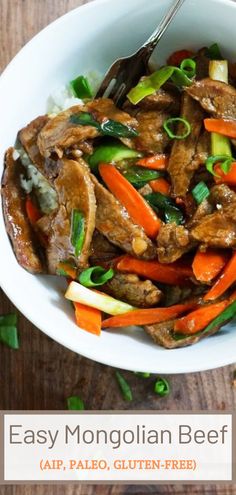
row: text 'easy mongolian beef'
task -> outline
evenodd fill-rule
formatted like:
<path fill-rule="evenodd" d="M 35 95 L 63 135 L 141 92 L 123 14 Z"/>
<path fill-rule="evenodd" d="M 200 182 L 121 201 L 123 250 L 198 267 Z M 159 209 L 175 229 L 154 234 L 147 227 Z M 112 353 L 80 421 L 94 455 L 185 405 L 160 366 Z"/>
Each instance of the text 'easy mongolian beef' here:
<path fill-rule="evenodd" d="M 69 283 L 65 297 L 74 303 L 76 320 L 78 327 L 100 336 L 101 330 L 134 325 L 143 327 L 156 343 L 169 349 L 189 345 L 215 333 L 236 316 L 236 158 L 236 65 L 223 59 L 218 44 L 194 53 L 184 49 L 175 53 L 168 59 L 168 64 L 155 72 L 143 76 L 138 85 L 131 90 L 122 109 L 116 107 L 111 99 L 94 99 L 88 80 L 83 75 L 70 82 L 70 90 L 73 94 L 73 104 L 37 118 L 19 132 L 15 146 L 7 150 L 1 190 L 6 228 L 19 264 L 33 274 L 61 275 L 67 277 Z"/>

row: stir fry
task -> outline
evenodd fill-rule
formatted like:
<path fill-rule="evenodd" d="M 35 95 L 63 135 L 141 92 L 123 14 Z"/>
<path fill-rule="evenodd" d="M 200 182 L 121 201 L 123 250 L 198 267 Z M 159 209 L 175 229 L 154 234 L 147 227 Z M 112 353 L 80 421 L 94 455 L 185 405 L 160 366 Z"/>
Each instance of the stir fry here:
<path fill-rule="evenodd" d="M 142 327 L 156 343 L 169 349 L 187 346 L 215 333 L 236 316 L 236 162 L 234 158 L 236 143 L 236 65 L 224 59 L 217 44 L 194 52 L 186 49 L 173 53 L 165 65 L 152 73 L 144 74 L 139 83 L 129 93 L 123 108 L 117 108 L 111 99 L 95 99 L 87 77 L 80 76 L 69 83 L 73 97 L 73 106 L 38 117 L 19 131 L 15 145 L 6 151 L 2 187 L 3 210 L 6 227 L 18 263 L 31 273 L 64 276 L 69 281 L 65 297 L 73 302 L 76 322 L 80 328 L 97 336 L 114 328 L 134 326 Z"/>

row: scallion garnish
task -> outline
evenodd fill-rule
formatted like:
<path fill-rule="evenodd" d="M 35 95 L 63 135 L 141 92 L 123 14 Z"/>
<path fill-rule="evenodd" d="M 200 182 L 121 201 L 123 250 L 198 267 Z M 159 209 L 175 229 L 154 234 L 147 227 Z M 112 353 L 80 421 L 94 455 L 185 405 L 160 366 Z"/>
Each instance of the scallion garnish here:
<path fill-rule="evenodd" d="M 78 396 L 70 396 L 72 397 L 67 398 L 67 404 L 68 410 L 84 410 L 85 408 L 85 406 L 83 400 Z"/>
<path fill-rule="evenodd" d="M 199 183 L 198 183 L 192 191 L 192 194 L 195 200 L 199 205 L 210 195 L 210 191 L 206 184 L 202 181 Z"/>
<path fill-rule="evenodd" d="M 71 243 L 72 245 L 75 249 L 75 254 L 77 258 L 80 254 L 83 246 L 85 234 L 85 223 L 83 214 L 79 211 L 75 209 L 72 211 L 71 228 Z"/>
<path fill-rule="evenodd" d="M 70 85 L 75 96 L 81 99 L 87 99 L 92 98 L 93 95 L 92 90 L 86 77 L 82 76 L 78 76 L 77 78 L 71 81 L 70 80 Z"/>
<path fill-rule="evenodd" d="M 181 62 L 180 68 L 185 74 L 187 76 L 190 78 L 191 78 L 195 77 L 196 73 L 196 63 L 193 59 L 189 58 L 185 59 Z"/>
<path fill-rule="evenodd" d="M 123 173 L 126 179 L 138 189 L 146 184 L 151 181 L 163 176 L 163 173 L 155 170 L 147 169 L 144 168 L 140 166 L 129 166 Z"/>
<path fill-rule="evenodd" d="M 176 225 L 180 225 L 184 223 L 184 216 L 181 210 L 177 207 L 172 199 L 161 193 L 158 192 L 145 195 L 145 198 L 151 206 L 158 209 L 158 213 L 162 216 L 164 221 L 167 223 L 176 223 Z"/>
<path fill-rule="evenodd" d="M 10 314 L 8 315 L 0 316 L 0 342 L 4 344 L 13 349 L 18 349 L 19 345 L 18 334 L 16 324 L 17 326 L 17 315 L 15 314 Z"/>
<path fill-rule="evenodd" d="M 207 159 L 206 164 L 206 168 L 213 176 L 220 177 L 214 170 L 214 166 L 217 162 L 219 164 L 222 170 L 225 174 L 229 173 L 232 164 L 234 160 L 233 158 L 227 155 L 218 155 L 214 156 L 211 156 Z"/>
<path fill-rule="evenodd" d="M 182 118 L 169 118 L 164 122 L 163 127 L 170 138 L 171 139 L 176 139 L 181 140 L 186 138 L 190 135 L 191 131 L 191 126 L 189 122 L 186 119 Z M 173 125 L 176 123 L 182 123 L 185 127 L 185 131 L 180 135 L 174 133 L 172 129 L 173 129 Z"/>
<path fill-rule="evenodd" d="M 151 374 L 147 372 L 134 372 L 135 374 L 136 375 L 142 378 L 146 379 L 150 378 Z"/>
<path fill-rule="evenodd" d="M 213 43 L 206 51 L 206 55 L 209 59 L 214 60 L 223 60 L 223 57 L 220 51 L 220 49 L 217 43 Z"/>
<path fill-rule="evenodd" d="M 183 66 L 183 69 L 172 66 L 165 66 L 160 69 L 149 76 L 143 79 L 128 93 L 127 97 L 132 104 L 136 105 L 147 96 L 154 94 L 157 90 L 158 91 L 170 78 L 174 84 L 176 84 L 178 87 L 189 86 L 193 83 L 189 76 L 189 73 L 195 75 L 196 71 L 196 66 L 194 61 L 190 62 L 188 61 L 192 59 L 186 59 L 186 60 Z"/>
<path fill-rule="evenodd" d="M 90 126 L 95 127 L 102 135 L 117 138 L 124 137 L 129 138 L 133 138 L 138 136 L 138 132 L 132 127 L 113 120 L 106 120 L 101 123 L 95 120 L 91 113 L 85 112 L 79 112 L 70 116 L 70 122 L 75 125 Z"/>
<path fill-rule="evenodd" d="M 170 391 L 170 386 L 167 380 L 163 378 L 158 378 L 155 384 L 154 388 L 154 392 L 158 395 L 162 397 L 167 396 L 169 395 Z"/>
<path fill-rule="evenodd" d="M 94 287 L 98 286 L 103 285 L 107 282 L 113 278 L 115 273 L 113 269 L 111 268 L 107 270 L 100 266 L 96 266 L 87 269 L 80 273 L 79 277 L 79 281 L 83 286 L 88 287 Z"/>
<path fill-rule="evenodd" d="M 128 383 L 120 372 L 117 371 L 115 374 L 116 378 L 120 388 L 123 398 L 127 401 L 132 401 L 133 398 L 131 389 Z"/>

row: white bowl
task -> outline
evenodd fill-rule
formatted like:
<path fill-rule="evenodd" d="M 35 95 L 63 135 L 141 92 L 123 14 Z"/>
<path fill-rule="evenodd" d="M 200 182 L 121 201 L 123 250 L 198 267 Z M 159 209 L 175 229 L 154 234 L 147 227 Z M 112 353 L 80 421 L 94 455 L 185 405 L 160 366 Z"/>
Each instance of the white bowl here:
<path fill-rule="evenodd" d="M 23 48 L 10 64 L 0 78 L 0 174 L 2 174 L 2 166 L 5 149 L 14 143 L 17 131 L 35 117 L 45 112 L 47 98 L 58 86 L 67 82 L 80 73 L 93 69 L 104 72 L 114 59 L 131 53 L 145 40 L 155 27 L 172 0 L 147 1 L 143 0 L 98 0 L 72 11 L 47 27 Z M 236 339 L 235 324 L 229 325 L 215 337 L 208 338 L 194 346 L 182 349 L 169 351 L 155 345 L 142 329 L 110 331 L 103 332 L 99 339 L 75 327 L 71 306 L 63 297 L 64 282 L 57 277 L 35 276 L 29 274 L 17 264 L 9 242 L 1 214 L 0 219 L 1 253 L 0 260 L 0 282 L 4 291 L 21 312 L 36 326 L 55 340 L 74 351 L 96 361 L 116 367 L 137 371 L 147 371 L 155 373 L 170 373 L 191 372 L 210 369 L 233 363 L 235 359 Z M 179 48 L 198 48 L 217 41 L 227 57 L 236 60 L 236 32 L 235 28 L 236 16 L 236 4 L 227 0 L 187 0 L 158 47 L 155 58 L 162 63 L 170 53 Z"/>

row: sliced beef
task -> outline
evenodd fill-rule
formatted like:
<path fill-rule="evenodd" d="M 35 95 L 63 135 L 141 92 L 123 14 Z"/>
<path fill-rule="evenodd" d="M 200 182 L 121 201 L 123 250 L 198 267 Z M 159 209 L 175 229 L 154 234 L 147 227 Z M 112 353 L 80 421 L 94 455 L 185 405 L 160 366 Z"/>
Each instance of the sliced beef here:
<path fill-rule="evenodd" d="M 155 247 L 151 240 L 147 237 L 142 228 L 134 224 L 130 218 L 126 210 L 106 188 L 98 182 L 96 178 L 92 175 L 92 179 L 95 186 L 95 193 L 97 202 L 96 221 L 96 229 L 102 234 L 113 244 L 119 247 L 124 251 L 130 254 L 146 259 L 151 259 L 155 258 Z"/>
<path fill-rule="evenodd" d="M 163 153 L 168 145 L 170 140 L 167 134 L 163 128 L 164 121 L 170 117 L 170 115 L 164 112 L 150 111 L 141 111 L 135 116 L 138 122 L 138 128 L 139 136 L 134 140 L 136 148 L 141 151 L 145 151 L 149 153 Z"/>
<path fill-rule="evenodd" d="M 99 265 L 108 262 L 121 255 L 122 251 L 113 244 L 110 243 L 109 240 L 96 230 L 95 230 L 90 248 L 90 258 L 89 258 L 91 265 Z"/>
<path fill-rule="evenodd" d="M 90 178 L 90 174 L 85 163 L 82 159 L 78 161 L 63 159 L 60 166 L 60 172 L 54 183 L 55 188 L 58 194 L 59 202 L 59 208 L 56 214 L 50 216 L 50 227 L 47 253 L 49 272 L 55 274 L 58 266 L 61 261 L 69 260 L 74 262 L 79 268 L 83 268 L 87 266 L 91 243 L 95 227 L 96 205 L 96 201 L 94 191 L 94 186 Z M 75 250 L 71 243 L 71 219 L 73 210 L 77 210 L 82 213 L 85 220 L 85 237 L 81 253 L 78 258 L 75 255 Z M 44 224 L 44 228 L 48 229 L 47 224 Z"/>
<path fill-rule="evenodd" d="M 196 170 L 202 165 L 204 165 L 206 161 L 209 157 L 211 154 L 211 137 L 209 132 L 205 131 L 200 135 L 200 136 L 197 144 L 196 151 L 193 161 L 193 169 Z"/>
<path fill-rule="evenodd" d="M 5 159 L 5 167 L 2 179 L 2 189 L 3 211 L 6 229 L 12 243 L 14 252 L 18 262 L 23 268 L 32 273 L 42 273 L 45 271 L 40 257 L 40 247 L 26 214 L 25 205 L 25 200 L 26 198 L 20 184 L 20 174 L 24 172 L 19 162 L 14 161 L 13 156 L 13 148 L 11 148 L 6 152 Z"/>
<path fill-rule="evenodd" d="M 189 222 L 188 221 L 187 227 L 189 230 L 193 228 L 194 226 L 198 225 L 201 220 L 206 216 L 211 214 L 212 213 L 214 208 L 213 208 L 212 204 L 207 200 L 209 199 L 205 199 L 197 208 L 194 214 Z"/>
<path fill-rule="evenodd" d="M 195 172 L 199 166 L 199 163 L 194 160 L 196 154 L 198 142 L 201 130 L 204 113 L 199 104 L 185 93 L 184 92 L 182 99 L 181 117 L 186 119 L 190 124 L 192 129 L 190 134 L 186 139 L 180 140 L 175 140 L 172 148 L 168 166 L 168 171 L 171 177 L 173 191 L 173 195 L 177 197 L 184 197 L 188 191 L 191 180 Z M 185 129 L 181 122 L 178 126 L 177 133 L 179 134 L 183 133 Z"/>
<path fill-rule="evenodd" d="M 39 171 L 43 174 L 45 173 L 45 159 L 40 153 L 37 143 L 38 136 L 43 128 L 47 123 L 49 119 L 47 116 L 39 116 L 31 122 L 18 133 L 18 138 L 28 155 L 33 164 L 37 167 Z"/>
<path fill-rule="evenodd" d="M 136 307 L 143 308 L 148 308 L 157 305 L 162 297 L 162 293 L 150 280 L 141 281 L 137 275 L 133 274 L 128 274 L 116 273 L 112 280 L 105 284 L 102 289 L 109 294 L 114 297 L 120 300 L 123 300 L 132 305 Z"/>
<path fill-rule="evenodd" d="M 218 118 L 222 118 L 234 120 L 236 119 L 236 89 L 232 86 L 220 81 L 215 81 L 209 78 L 207 78 L 200 81 L 197 81 L 187 88 L 185 89 L 189 95 L 201 104 L 202 108 L 213 116 Z"/>
<path fill-rule="evenodd" d="M 88 112 L 92 114 L 95 120 L 101 123 L 105 120 L 110 119 L 135 128 L 137 124 L 136 120 L 128 115 L 128 114 L 116 108 L 112 100 L 108 99 L 99 99 L 89 102 L 88 104 L 75 106 L 67 110 L 62 112 L 55 117 L 49 120 L 49 121 L 39 134 L 38 140 L 38 144 L 40 151 L 43 156 L 48 157 L 53 153 L 55 153 L 60 157 L 62 157 L 64 150 L 79 144 L 80 142 L 84 147 L 84 142 L 99 136 L 100 134 L 97 128 L 90 125 L 77 125 L 69 120 L 72 116 L 81 112 Z"/>
<path fill-rule="evenodd" d="M 186 227 L 178 225 L 171 223 L 162 225 L 159 234 L 157 238 L 158 250 L 157 248 L 158 258 L 160 263 L 172 263 L 176 261 L 193 248 L 195 244 L 192 240 L 189 232 Z"/>
<path fill-rule="evenodd" d="M 206 54 L 207 48 L 201 48 L 203 49 L 199 50 L 195 58 L 196 66 L 196 79 L 199 80 L 206 78 L 209 76 L 209 65 L 210 61 Z"/>
<path fill-rule="evenodd" d="M 145 330 L 151 337 L 154 341 L 157 344 L 168 349 L 174 349 L 184 347 L 195 344 L 199 341 L 206 336 L 205 334 L 186 337 L 180 340 L 176 340 L 173 336 L 173 332 L 175 320 L 153 325 L 145 326 Z M 208 333 L 207 336 L 213 335 L 215 333 L 219 330 L 219 326 L 212 331 Z"/>
<path fill-rule="evenodd" d="M 215 205 L 218 211 L 215 211 L 211 214 L 205 216 L 195 225 L 191 231 L 191 234 L 194 239 L 203 244 L 211 247 L 222 248 L 236 248 L 236 194 L 226 185 L 212 187 L 211 194 L 211 200 Z"/>
<path fill-rule="evenodd" d="M 178 114 L 180 107 L 180 94 L 176 87 L 169 84 L 165 89 L 161 88 L 153 94 L 146 97 L 138 104 L 140 108 L 146 111 L 162 111 L 170 113 Z"/>

